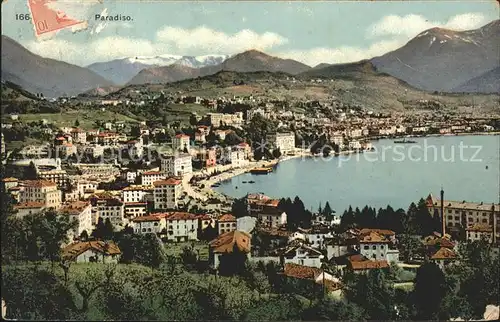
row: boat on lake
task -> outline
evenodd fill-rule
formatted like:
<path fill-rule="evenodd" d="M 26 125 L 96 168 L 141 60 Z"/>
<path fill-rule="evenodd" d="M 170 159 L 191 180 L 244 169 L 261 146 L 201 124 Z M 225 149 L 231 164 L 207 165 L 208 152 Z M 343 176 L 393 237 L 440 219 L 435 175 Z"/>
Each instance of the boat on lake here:
<path fill-rule="evenodd" d="M 250 170 L 250 173 L 253 174 L 267 174 L 273 171 L 273 168 L 271 167 L 258 167 Z"/>
<path fill-rule="evenodd" d="M 398 140 L 394 141 L 394 143 L 403 144 L 410 144 L 417 143 L 417 142 L 412 140 L 408 140 L 405 138 L 402 140 Z"/>

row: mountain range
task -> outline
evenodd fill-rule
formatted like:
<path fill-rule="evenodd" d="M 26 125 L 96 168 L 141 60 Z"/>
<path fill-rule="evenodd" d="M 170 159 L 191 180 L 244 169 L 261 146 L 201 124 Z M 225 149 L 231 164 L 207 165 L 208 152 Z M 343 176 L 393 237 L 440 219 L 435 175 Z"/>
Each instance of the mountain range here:
<path fill-rule="evenodd" d="M 422 32 L 401 48 L 371 60 L 378 71 L 387 73 L 407 82 L 412 86 L 429 91 L 449 91 L 460 90 L 461 86 L 470 80 L 490 71 L 500 66 L 500 20 L 496 20 L 478 29 L 466 31 L 456 31 L 439 28 L 433 28 Z M 478 91 L 482 88 L 475 89 L 469 85 L 469 90 Z"/>
<path fill-rule="evenodd" d="M 76 95 L 90 89 L 102 86 L 109 86 L 113 84 L 110 81 L 88 69 L 53 59 L 44 58 L 31 52 L 9 37 L 2 35 L 1 66 L 1 77 L 2 81 L 8 81 L 16 84 L 28 91 L 34 93 L 43 93 L 46 97 L 69 96 Z"/>
<path fill-rule="evenodd" d="M 432 28 L 421 33 L 400 48 L 387 54 L 357 63 L 339 64 L 319 64 L 313 68 L 295 60 L 274 57 L 256 50 L 251 50 L 231 56 L 225 55 L 187 56 L 163 55 L 152 57 L 133 57 L 92 64 L 86 68 L 39 56 L 32 53 L 15 41 L 2 35 L 2 80 L 14 83 L 31 92 L 42 93 L 46 96 L 76 95 L 96 88 L 101 92 L 110 92 L 101 88 L 116 90 L 115 84 L 125 85 L 142 84 L 162 84 L 211 75 L 224 71 L 243 73 L 261 72 L 279 72 L 305 79 L 317 77 L 333 79 L 347 78 L 368 73 L 377 73 L 392 76 L 416 88 L 428 91 L 454 92 L 493 93 L 499 92 L 500 20 L 496 20 L 478 29 L 460 32 L 439 28 Z"/>
<path fill-rule="evenodd" d="M 214 55 L 192 56 L 166 55 L 160 55 L 158 56 L 142 56 L 117 59 L 111 61 L 105 62 L 94 63 L 86 67 L 87 68 L 108 79 L 114 82 L 114 83 L 122 85 L 127 83 L 142 70 L 145 69 L 155 67 L 162 67 L 172 65 L 177 65 L 192 68 L 200 68 L 208 66 L 218 65 L 231 56 L 227 55 Z"/>
<path fill-rule="evenodd" d="M 220 71 L 251 72 L 261 71 L 278 72 L 284 72 L 293 75 L 309 70 L 311 67 L 291 59 L 283 59 L 271 56 L 256 50 L 249 50 L 231 57 L 216 65 L 211 65 L 200 68 L 193 68 L 176 64 L 163 67 L 156 67 L 145 69 L 140 72 L 128 82 L 128 84 L 163 83 L 178 81 L 190 78 L 199 77 L 214 74 Z"/>

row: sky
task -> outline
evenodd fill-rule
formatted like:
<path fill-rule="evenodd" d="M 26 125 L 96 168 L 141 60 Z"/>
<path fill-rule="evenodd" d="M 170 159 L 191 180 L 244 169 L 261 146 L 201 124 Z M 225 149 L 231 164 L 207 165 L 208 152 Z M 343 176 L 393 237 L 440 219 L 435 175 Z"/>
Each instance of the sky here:
<path fill-rule="evenodd" d="M 277 2 L 259 1 L 227 1 L 223 2 L 209 1 L 159 1 L 59 0 L 50 5 L 72 17 L 85 20 L 89 23 L 88 29 L 74 33 L 69 30 L 63 30 L 49 40 L 36 40 L 32 22 L 14 19 L 16 14 L 29 13 L 26 0 L 8 0 L 2 4 L 2 34 L 11 37 L 36 54 L 83 66 L 119 58 L 136 56 L 234 54 L 250 49 L 256 49 L 278 57 L 295 59 L 311 66 L 321 63 L 344 63 L 374 57 L 398 48 L 423 31 L 433 27 L 440 27 L 458 30 L 465 30 L 478 28 L 498 18 L 500 13 L 497 1 L 377 1 L 346 1 L 342 2 L 326 1 L 281 1 Z M 95 21 L 95 14 L 114 16 L 118 14 L 131 17 L 132 21 Z"/>

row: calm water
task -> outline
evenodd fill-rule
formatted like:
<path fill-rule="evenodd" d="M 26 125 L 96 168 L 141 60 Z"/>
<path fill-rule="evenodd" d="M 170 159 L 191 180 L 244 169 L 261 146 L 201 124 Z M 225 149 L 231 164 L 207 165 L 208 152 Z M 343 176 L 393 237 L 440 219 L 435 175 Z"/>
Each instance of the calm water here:
<path fill-rule="evenodd" d="M 308 208 L 316 210 L 320 202 L 324 205 L 327 200 L 334 210 L 341 213 L 350 205 L 361 208 L 365 205 L 384 207 L 389 204 L 394 207 L 406 209 L 411 202 L 424 198 L 431 192 L 437 197 L 442 186 L 445 192 L 445 199 L 491 202 L 499 202 L 500 165 L 499 160 L 500 136 L 445 136 L 447 137 L 415 138 L 416 144 L 396 144 L 391 140 L 374 141 L 375 152 L 336 157 L 323 160 L 319 158 L 299 158 L 280 163 L 274 173 L 266 175 L 243 174 L 221 184 L 216 190 L 234 197 L 241 197 L 248 193 L 261 192 L 275 198 L 299 196 Z M 254 180 L 253 184 L 242 182 Z"/>

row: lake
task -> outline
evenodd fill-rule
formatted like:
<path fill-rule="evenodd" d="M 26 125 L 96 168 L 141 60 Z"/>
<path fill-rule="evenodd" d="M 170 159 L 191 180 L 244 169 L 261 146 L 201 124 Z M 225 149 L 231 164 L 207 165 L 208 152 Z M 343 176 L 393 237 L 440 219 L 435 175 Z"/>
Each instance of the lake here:
<path fill-rule="evenodd" d="M 297 158 L 280 163 L 274 172 L 267 175 L 242 174 L 222 183 L 216 190 L 233 197 L 241 197 L 249 193 L 260 192 L 275 198 L 300 196 L 308 209 L 316 210 L 321 202 L 322 206 L 327 201 L 340 214 L 351 205 L 355 208 L 367 205 L 378 208 L 390 205 L 395 208 L 407 209 L 411 202 L 416 202 L 430 193 L 439 198 L 439 190 L 443 187 L 446 200 L 465 200 L 475 202 L 495 203 L 499 202 L 500 165 L 499 160 L 500 135 L 484 135 L 480 136 L 449 136 L 418 138 L 411 138 L 417 143 L 397 144 L 392 140 L 372 141 L 375 151 L 329 158 L 313 157 Z M 242 182 L 254 180 L 253 184 Z"/>

